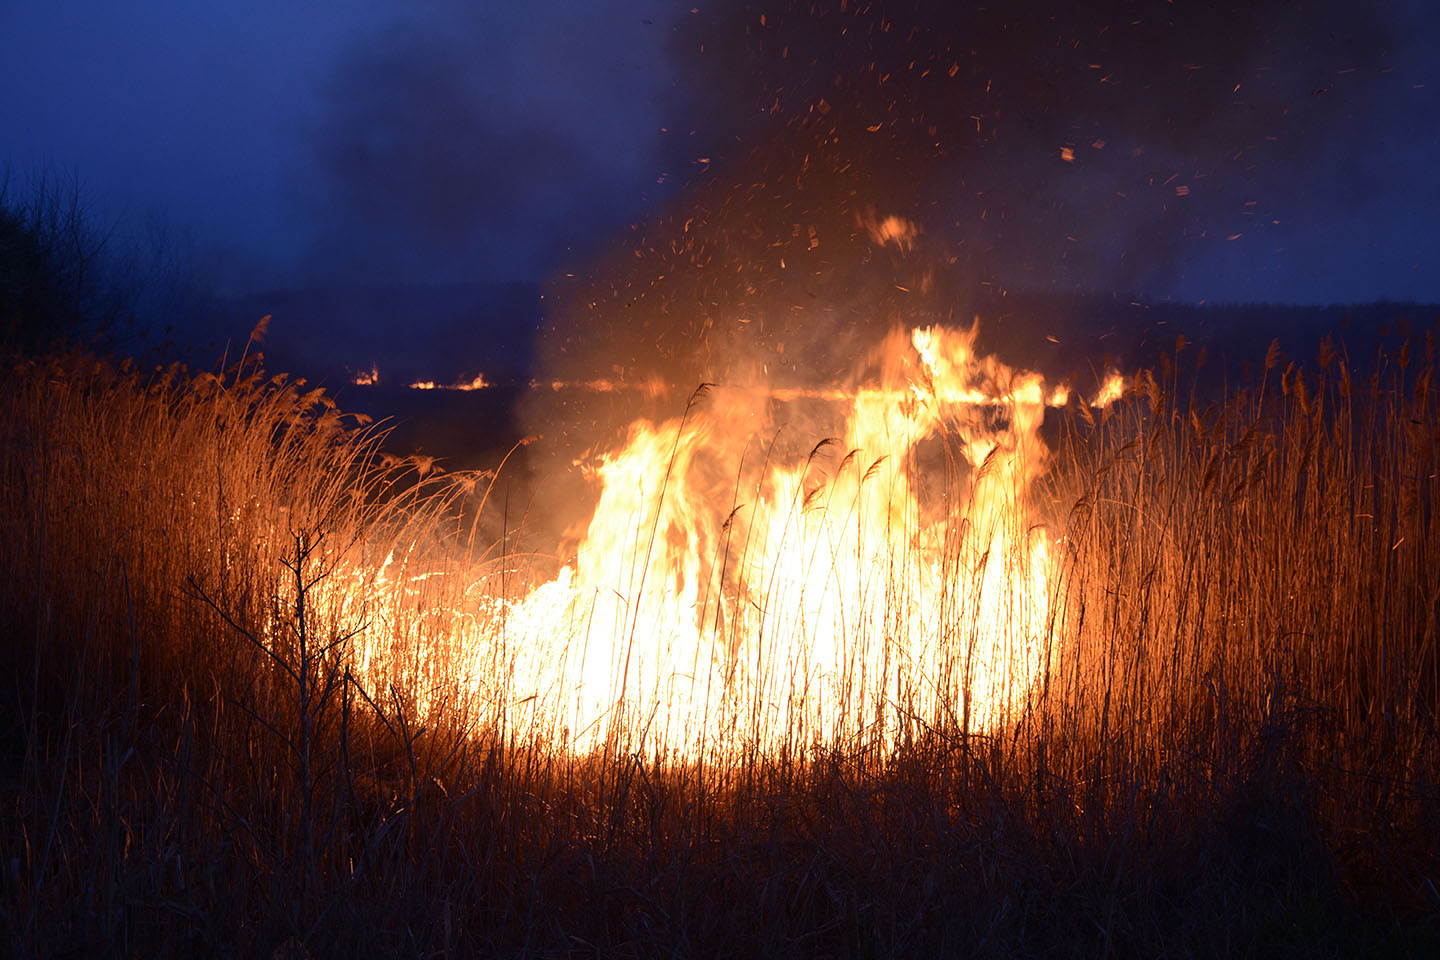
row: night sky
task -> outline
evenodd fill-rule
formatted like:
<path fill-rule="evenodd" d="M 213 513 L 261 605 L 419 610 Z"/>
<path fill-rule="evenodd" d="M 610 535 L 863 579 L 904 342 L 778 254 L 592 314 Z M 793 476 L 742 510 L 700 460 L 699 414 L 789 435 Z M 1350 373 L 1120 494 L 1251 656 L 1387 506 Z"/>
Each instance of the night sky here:
<path fill-rule="evenodd" d="M 939 2 L 806 4 L 543 0 L 510 4 L 451 0 L 206 3 L 57 0 L 0 7 L 0 155 L 16 183 L 36 169 L 72 170 L 99 210 L 128 230 L 157 222 L 190 248 L 206 281 L 227 295 L 322 284 L 542 281 L 570 271 L 596 279 L 620 300 L 644 271 L 694 270 L 695 256 L 674 253 L 684 236 L 741 257 L 767 244 L 754 231 L 819 228 L 821 251 L 843 250 L 865 216 L 904 215 L 964 281 L 1032 290 L 1118 290 L 1156 299 L 1312 303 L 1398 299 L 1440 302 L 1440 175 L 1440 5 L 1423 1 L 1225 3 L 1154 0 L 995 4 L 995 10 Z M 843 251 L 827 269 L 846 269 Z"/>

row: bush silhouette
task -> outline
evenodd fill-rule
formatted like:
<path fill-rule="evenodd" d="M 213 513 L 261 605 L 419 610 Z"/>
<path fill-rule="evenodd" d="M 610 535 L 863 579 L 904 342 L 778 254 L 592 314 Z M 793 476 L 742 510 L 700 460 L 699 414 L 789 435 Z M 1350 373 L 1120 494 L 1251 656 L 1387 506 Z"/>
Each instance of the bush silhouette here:
<path fill-rule="evenodd" d="M 10 174 L 0 175 L 0 350 L 32 354 L 82 339 L 104 339 L 120 323 L 133 318 L 134 285 L 123 282 L 110 248 L 116 225 L 98 222 L 74 175 L 45 172 L 32 177 L 21 191 L 10 191 Z"/>
<path fill-rule="evenodd" d="M 7 348 L 28 352 L 46 346 L 47 334 L 57 320 L 52 286 L 53 270 L 37 237 L 24 220 L 9 208 L 0 206 L 0 344 Z"/>

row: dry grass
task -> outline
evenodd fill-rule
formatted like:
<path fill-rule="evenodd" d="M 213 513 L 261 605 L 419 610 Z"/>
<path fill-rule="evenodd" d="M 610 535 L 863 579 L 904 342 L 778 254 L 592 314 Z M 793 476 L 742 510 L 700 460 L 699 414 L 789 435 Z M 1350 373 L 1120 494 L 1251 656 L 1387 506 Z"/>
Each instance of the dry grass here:
<path fill-rule="evenodd" d="M 243 362 L 219 375 L 137 372 L 75 356 L 9 364 L 0 387 L 0 613 L 9 641 L 4 650 L 1 927 L 10 954 L 310 956 L 1171 956 L 1420 954 L 1440 943 L 1440 740 L 1437 736 L 1440 420 L 1429 352 L 1380 357 L 1370 378 L 1352 380 L 1348 360 L 1328 354 L 1303 371 L 1270 356 L 1258 381 L 1209 405 L 1195 399 L 1174 368 L 1143 376 L 1134 395 L 1098 417 L 1077 409 L 1062 418 L 1047 489 L 1050 527 L 1062 534 L 1046 680 L 1028 709 L 994 735 L 926 723 L 889 752 L 834 743 L 705 765 L 647 754 L 641 742 L 580 758 L 516 728 L 461 676 L 465 572 L 498 563 L 471 534 L 485 482 L 418 476 L 422 465 L 383 458 L 380 434 L 339 416 L 323 397 Z"/>

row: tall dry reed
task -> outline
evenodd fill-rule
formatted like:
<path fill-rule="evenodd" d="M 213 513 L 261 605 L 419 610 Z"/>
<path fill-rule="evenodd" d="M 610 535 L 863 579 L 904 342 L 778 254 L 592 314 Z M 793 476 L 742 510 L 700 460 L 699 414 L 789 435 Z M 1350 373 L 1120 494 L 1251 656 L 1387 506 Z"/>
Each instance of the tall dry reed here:
<path fill-rule="evenodd" d="M 419 478 L 420 464 L 386 460 L 380 434 L 337 413 L 322 394 L 243 362 L 218 374 L 139 370 L 75 356 L 10 363 L 0 390 L 0 616 L 5 626 L 3 924 L 11 953 L 510 956 L 1215 955 L 1421 949 L 1435 943 L 1440 822 L 1437 726 L 1437 400 L 1429 348 L 1381 354 L 1366 376 L 1328 347 L 1313 366 L 1286 363 L 1275 349 L 1250 384 L 1212 392 L 1189 387 L 1183 355 L 1100 414 L 1076 407 L 1060 417 L 1038 510 L 1057 540 L 1040 680 L 994 731 L 964 722 L 962 658 L 946 703 L 896 695 L 894 740 L 792 738 L 779 751 L 739 750 L 707 763 L 659 751 L 639 732 L 589 756 L 568 752 L 545 725 L 517 725 L 491 596 L 474 584 L 511 564 L 504 550 L 474 546 L 470 525 L 489 478 Z M 965 608 L 941 604 L 942 633 L 964 646 Z"/>

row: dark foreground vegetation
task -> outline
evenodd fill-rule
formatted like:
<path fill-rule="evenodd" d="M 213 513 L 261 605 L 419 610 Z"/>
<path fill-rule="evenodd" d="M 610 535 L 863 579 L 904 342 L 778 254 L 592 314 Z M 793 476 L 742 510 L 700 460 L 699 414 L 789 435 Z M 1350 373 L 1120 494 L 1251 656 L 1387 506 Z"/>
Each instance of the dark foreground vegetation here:
<path fill-rule="evenodd" d="M 353 647 L 380 579 L 344 580 L 392 543 L 423 541 L 434 556 L 491 562 L 455 517 L 485 495 L 483 478 L 427 478 L 379 453 L 380 437 L 334 411 L 322 395 L 243 363 L 218 375 L 141 371 L 71 354 L 7 361 L 0 385 L 0 778 L 0 937 L 9 956 L 339 957 L 1434 956 L 1440 948 L 1440 401 L 1431 344 L 1414 344 L 1363 371 L 1330 349 L 1301 369 L 1271 352 L 1248 385 L 1215 405 L 1193 398 L 1178 367 L 1141 374 L 1131 395 L 1106 412 L 1064 411 L 1044 507 L 1060 541 L 1052 666 L 1022 719 L 987 736 L 919 721 L 892 751 L 837 742 L 710 767 L 623 747 L 582 758 L 465 710 L 450 687 L 446 651 L 407 643 L 426 598 L 387 619 L 363 674 Z"/>

